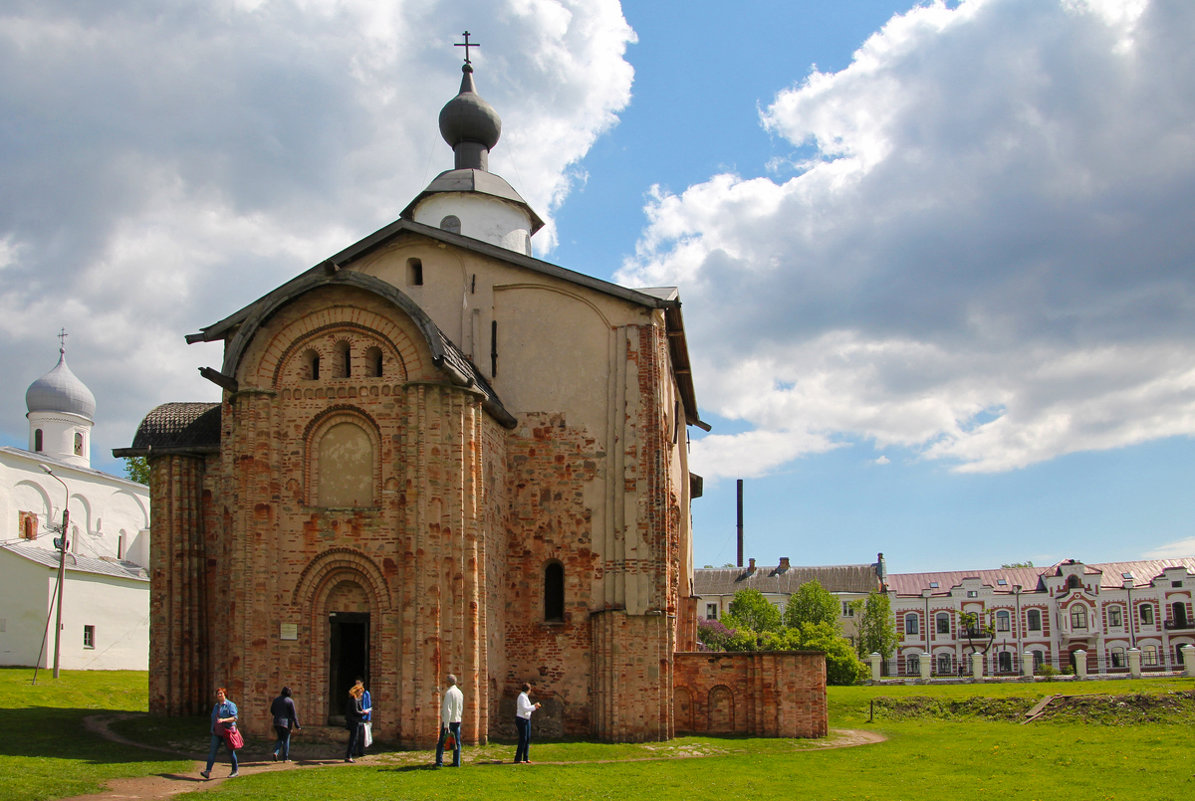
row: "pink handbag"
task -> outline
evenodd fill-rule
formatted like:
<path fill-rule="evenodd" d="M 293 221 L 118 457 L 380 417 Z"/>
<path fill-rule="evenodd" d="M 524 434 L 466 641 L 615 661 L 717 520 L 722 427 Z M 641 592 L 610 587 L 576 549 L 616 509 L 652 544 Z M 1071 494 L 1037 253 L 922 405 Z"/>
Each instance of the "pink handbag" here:
<path fill-rule="evenodd" d="M 231 727 L 226 727 L 223 734 L 226 740 L 227 746 L 232 750 L 238 750 L 244 747 L 244 741 L 242 736 L 238 729 L 233 726 Z"/>

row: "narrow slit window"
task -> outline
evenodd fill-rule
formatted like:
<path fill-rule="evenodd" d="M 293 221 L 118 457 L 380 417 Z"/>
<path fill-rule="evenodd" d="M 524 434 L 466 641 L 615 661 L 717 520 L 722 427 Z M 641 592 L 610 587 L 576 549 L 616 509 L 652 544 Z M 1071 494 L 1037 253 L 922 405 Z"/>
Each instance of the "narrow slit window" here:
<path fill-rule="evenodd" d="M 422 261 L 417 258 L 410 258 L 407 262 L 408 285 L 413 286 L 422 286 L 424 282 Z"/>
<path fill-rule="evenodd" d="M 564 622 L 564 576 L 563 565 L 558 562 L 552 562 L 545 567 L 544 580 L 544 620 L 551 622 Z"/>

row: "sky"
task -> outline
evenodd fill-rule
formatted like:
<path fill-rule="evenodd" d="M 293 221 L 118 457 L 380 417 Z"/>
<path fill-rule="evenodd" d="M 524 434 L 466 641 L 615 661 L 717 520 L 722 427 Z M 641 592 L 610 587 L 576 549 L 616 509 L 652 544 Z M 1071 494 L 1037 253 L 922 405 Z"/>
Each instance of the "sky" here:
<path fill-rule="evenodd" d="M 512 184 L 548 223 L 533 242 L 538 258 L 631 287 L 679 286 L 699 407 L 712 432 L 691 428 L 693 470 L 704 477 L 705 495 L 692 504 L 696 566 L 736 561 L 736 479 L 744 480 L 745 555 L 767 565 L 786 555 L 797 565 L 869 563 L 882 551 L 891 572 L 993 568 L 1009 562 L 1110 561 L 1195 555 L 1195 25 L 1195 4 L 1182 0 L 971 0 L 967 2 L 750 0 L 732 5 L 711 0 L 208 0 L 193 2 L 7 0 L 0 16 L 0 288 L 0 444 L 28 446 L 23 389 L 56 364 L 59 328 L 67 329 L 68 364 L 98 397 L 92 465 L 121 473 L 110 450 L 128 445 L 143 415 L 160 402 L 219 399 L 196 368 L 221 363 L 220 343 L 186 345 L 183 339 L 389 222 L 438 173 L 452 165 L 435 120 L 460 83 L 461 31 L 471 30 L 477 88 L 504 120 L 489 167 Z"/>

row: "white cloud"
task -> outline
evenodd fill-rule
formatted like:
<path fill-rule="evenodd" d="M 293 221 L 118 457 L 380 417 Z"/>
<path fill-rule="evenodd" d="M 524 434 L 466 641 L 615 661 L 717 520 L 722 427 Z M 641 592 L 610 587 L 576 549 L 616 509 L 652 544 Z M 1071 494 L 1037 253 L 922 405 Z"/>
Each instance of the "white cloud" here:
<path fill-rule="evenodd" d="M 436 115 L 460 83 L 460 32 L 469 28 L 482 49 L 473 52 L 478 90 L 503 116 L 504 131 L 490 164 L 515 186 L 550 225 L 536 240 L 537 248 L 551 247 L 551 216 L 577 179 L 576 164 L 629 101 L 633 70 L 622 56 L 634 37 L 615 0 L 426 0 L 223 0 L 207 4 L 77 3 L 47 1 L 6 5 L 0 12 L 0 72 L 17 78 L 0 84 L 0 215 L 0 330 L 5 337 L 0 366 L 19 388 L 0 397 L 0 432 L 13 441 L 25 441 L 21 388 L 54 366 L 57 328 L 68 328 L 71 367 L 98 395 L 94 458 L 128 443 L 140 418 L 158 402 L 215 398 L 218 390 L 197 377 L 196 366 L 221 363 L 218 346 L 185 346 L 182 336 L 223 317 L 306 268 L 387 223 L 439 172 L 452 166 L 452 153 L 439 137 Z"/>
<path fill-rule="evenodd" d="M 850 66 L 838 73 L 815 72 L 777 97 L 761 114 L 765 129 L 791 143 L 800 172 L 786 179 L 717 175 L 676 195 L 656 190 L 646 209 L 650 224 L 619 278 L 633 285 L 681 285 L 700 401 L 710 412 L 748 424 L 748 431 L 695 450 L 695 469 L 709 477 L 759 473 L 836 442 L 867 439 L 980 473 L 1013 469 L 1075 451 L 1112 448 L 1195 431 L 1195 237 L 1190 221 L 1195 198 L 1195 4 L 1062 0 L 975 0 L 952 7 L 939 2 L 896 16 L 860 48 Z"/>
<path fill-rule="evenodd" d="M 1195 553 L 1195 536 L 1162 545 L 1149 551 L 1142 556 L 1147 559 L 1165 559 L 1188 558 Z"/>

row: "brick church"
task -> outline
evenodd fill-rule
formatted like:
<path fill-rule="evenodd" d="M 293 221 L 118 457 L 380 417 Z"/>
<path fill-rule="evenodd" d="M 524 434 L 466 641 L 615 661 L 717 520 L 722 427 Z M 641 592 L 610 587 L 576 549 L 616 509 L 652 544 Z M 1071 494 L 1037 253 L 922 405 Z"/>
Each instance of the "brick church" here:
<path fill-rule="evenodd" d="M 251 735 L 269 731 L 268 702 L 284 684 L 292 687 L 307 725 L 335 725 L 352 680 L 363 676 L 373 695 L 375 736 L 417 748 L 435 742 L 444 674 L 456 673 L 465 696 L 464 742 L 513 736 L 513 701 L 523 681 L 532 681 L 544 706 L 535 718 L 538 734 L 620 741 L 660 740 L 714 718 L 766 734 L 746 701 L 728 713 L 742 687 L 701 687 L 704 661 L 682 670 L 691 686 L 677 690 L 677 653 L 696 647 L 689 507 L 701 481 L 688 471 L 687 426 L 700 426 L 677 291 L 624 288 L 532 258 L 529 240 L 543 222 L 513 188 L 487 166 L 502 127 L 497 113 L 477 94 L 467 58 L 459 93 L 440 111 L 440 132 L 456 154 L 454 168 L 439 175 L 402 211 L 400 219 L 317 264 L 239 311 L 187 337 L 188 341 L 224 341 L 224 363 L 200 371 L 223 389 L 221 403 L 169 403 L 150 411 L 124 455 L 147 455 L 151 466 L 152 548 L 150 708 L 161 715 L 199 714 L 210 709 L 214 686 L 227 686 Z M 770 673 L 791 684 L 797 672 Z"/>

